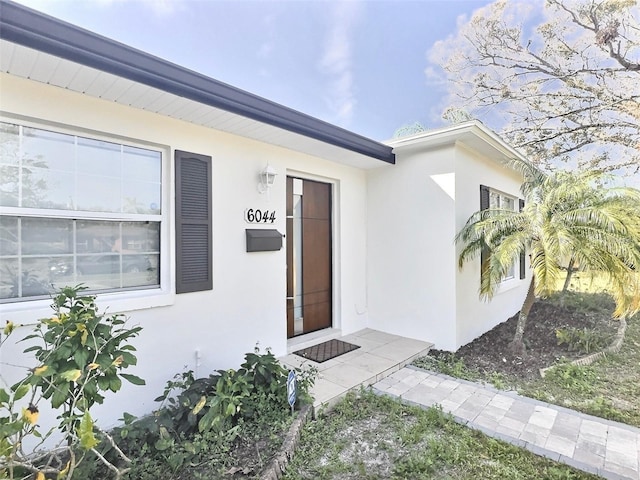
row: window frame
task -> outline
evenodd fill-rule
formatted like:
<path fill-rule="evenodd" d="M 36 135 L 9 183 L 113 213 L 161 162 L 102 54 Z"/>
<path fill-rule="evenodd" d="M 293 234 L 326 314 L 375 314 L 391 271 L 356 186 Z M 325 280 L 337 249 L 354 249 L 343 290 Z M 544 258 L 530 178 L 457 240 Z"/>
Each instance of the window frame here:
<path fill-rule="evenodd" d="M 480 209 L 483 210 L 491 208 L 491 199 L 492 195 L 497 195 L 499 204 L 497 208 L 503 209 L 502 202 L 503 198 L 511 200 L 513 206 L 511 210 L 515 212 L 521 211 L 524 206 L 524 201 L 518 197 L 492 187 L 480 185 Z M 502 286 L 514 280 L 520 279 L 521 280 L 525 278 L 524 271 L 524 254 L 521 254 L 519 260 L 514 260 L 510 271 L 512 274 L 505 275 L 501 280 L 500 285 Z M 483 273 L 483 266 L 488 259 L 489 254 L 484 248 L 481 252 L 481 276 Z"/>
<path fill-rule="evenodd" d="M 171 247 L 175 240 L 172 234 L 172 222 L 170 212 L 174 206 L 170 200 L 172 195 L 171 150 L 168 146 L 116 134 L 16 115 L 0 114 L 0 122 L 14 124 L 24 127 L 37 129 L 94 140 L 101 141 L 158 152 L 160 156 L 160 214 L 145 214 L 118 212 L 104 212 L 84 210 L 67 210 L 26 207 L 0 206 L 0 214 L 12 217 L 81 220 L 94 221 L 137 222 L 151 221 L 159 223 L 159 273 L 158 284 L 111 290 L 86 290 L 109 304 L 111 309 L 123 311 L 127 311 L 154 306 L 165 306 L 173 303 L 174 278 L 174 252 Z M 42 296 L 3 299 L 0 304 L 4 312 L 18 312 L 28 310 L 38 311 L 44 307 L 49 307 L 51 298 Z"/>

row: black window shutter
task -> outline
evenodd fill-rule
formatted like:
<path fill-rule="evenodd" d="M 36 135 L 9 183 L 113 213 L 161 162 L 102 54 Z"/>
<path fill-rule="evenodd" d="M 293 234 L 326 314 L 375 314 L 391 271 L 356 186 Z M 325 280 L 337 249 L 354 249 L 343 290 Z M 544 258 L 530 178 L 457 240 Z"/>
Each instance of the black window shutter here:
<path fill-rule="evenodd" d="M 524 249 L 520 254 L 520 279 L 525 279 L 526 277 L 526 257 Z M 519 209 L 520 213 L 524 208 L 525 204 L 525 202 L 523 199 L 519 199 Z"/>
<path fill-rule="evenodd" d="M 485 210 L 489 208 L 490 202 L 490 191 L 489 187 L 480 184 L 480 210 Z M 489 255 L 489 250 L 485 246 L 481 251 L 481 277 L 488 267 Z"/>
<path fill-rule="evenodd" d="M 176 293 L 185 293 L 212 289 L 212 158 L 208 156 L 175 150 L 176 183 L 176 203 L 175 207 L 176 227 Z"/>

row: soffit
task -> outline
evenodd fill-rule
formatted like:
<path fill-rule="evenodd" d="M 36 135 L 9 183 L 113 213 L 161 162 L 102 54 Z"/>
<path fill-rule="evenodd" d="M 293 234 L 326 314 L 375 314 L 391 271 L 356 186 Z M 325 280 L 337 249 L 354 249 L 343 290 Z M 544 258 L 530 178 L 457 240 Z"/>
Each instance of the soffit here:
<path fill-rule="evenodd" d="M 0 71 L 19 77 L 59 87 L 85 95 L 155 113 L 209 128 L 222 131 L 315 156 L 334 162 L 365 169 L 377 167 L 385 163 L 366 155 L 240 115 L 211 106 L 147 85 L 46 53 L 1 39 L 0 44 Z M 309 117 L 310 121 L 316 120 Z"/>

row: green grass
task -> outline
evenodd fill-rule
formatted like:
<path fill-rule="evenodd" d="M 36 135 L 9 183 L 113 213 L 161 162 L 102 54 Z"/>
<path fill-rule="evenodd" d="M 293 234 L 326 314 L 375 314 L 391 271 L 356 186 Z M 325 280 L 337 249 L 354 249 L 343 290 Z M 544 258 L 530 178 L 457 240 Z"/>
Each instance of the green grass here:
<path fill-rule="evenodd" d="M 640 316 L 637 315 L 629 321 L 624 343 L 619 353 L 611 354 L 589 366 L 583 367 L 573 367 L 570 372 L 564 365 L 555 373 L 553 368 L 544 378 L 538 378 L 528 382 L 513 378 L 510 383 L 515 384 L 521 394 L 552 403 L 564 406 L 590 414 L 640 427 L 640 383 L 638 379 L 640 375 Z"/>
<path fill-rule="evenodd" d="M 437 408 L 425 409 L 404 405 L 396 400 L 362 391 L 360 395 L 350 394 L 330 412 L 305 426 L 298 449 L 283 478 L 287 480 L 321 479 L 413 479 L 422 478 L 445 479 L 592 479 L 598 478 L 537 456 L 527 451 L 494 439 L 457 424 Z"/>
<path fill-rule="evenodd" d="M 467 368 L 464 363 L 464 359 L 453 356 L 437 360 L 427 357 L 416 360 L 415 364 L 424 368 L 438 371 L 459 378 L 475 381 L 485 381 L 493 384 L 498 388 L 515 388 L 523 395 L 570 408 L 589 414 L 621 422 L 640 427 L 640 381 L 640 313 L 627 320 L 628 326 L 624 342 L 619 354 L 609 354 L 591 365 L 583 367 L 563 365 L 562 358 L 558 363 L 562 366 L 552 370 L 543 378 L 539 377 L 532 380 L 492 373 L 481 372 Z M 606 320 L 610 319 L 614 306 L 607 292 L 606 276 L 602 275 L 591 275 L 578 271 L 572 278 L 570 290 L 566 293 L 563 301 L 566 308 L 587 314 L 592 317 Z M 556 303 L 560 302 L 560 295 L 555 295 L 545 301 Z"/>
<path fill-rule="evenodd" d="M 511 379 L 521 394 L 578 410 L 590 414 L 640 427 L 640 381 L 640 313 L 629 319 L 624 343 L 619 353 L 611 354 L 587 367 L 575 367 L 572 375 L 567 374 L 566 367 L 561 367 L 560 372 L 527 382 L 516 379 Z M 613 309 L 612 303 L 607 294 L 608 288 L 606 276 L 602 274 L 593 275 L 583 272 L 576 272 L 572 277 L 569 290 L 565 296 L 564 306 L 590 314 L 610 315 Z M 560 301 L 557 296 L 549 301 Z"/>

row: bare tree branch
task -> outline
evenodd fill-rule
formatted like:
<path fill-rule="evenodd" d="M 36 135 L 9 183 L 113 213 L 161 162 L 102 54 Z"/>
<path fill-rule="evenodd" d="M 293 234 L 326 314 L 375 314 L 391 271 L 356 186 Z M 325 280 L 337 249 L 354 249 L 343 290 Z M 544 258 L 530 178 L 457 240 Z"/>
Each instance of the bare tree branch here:
<path fill-rule="evenodd" d="M 640 172 L 640 27 L 640 8 L 633 0 L 547 0 L 543 12 L 523 0 L 498 0 L 483 8 L 458 30 L 457 35 L 436 44 L 429 54 L 431 62 L 440 65 L 451 81 L 448 110 L 464 111 L 479 118 L 502 134 L 540 166 L 567 161 L 603 170 L 620 171 L 630 175 Z"/>

